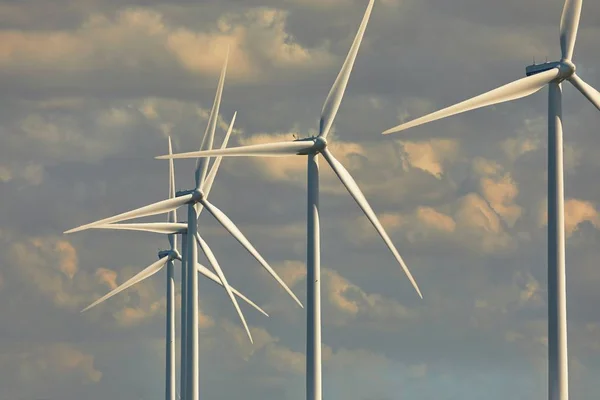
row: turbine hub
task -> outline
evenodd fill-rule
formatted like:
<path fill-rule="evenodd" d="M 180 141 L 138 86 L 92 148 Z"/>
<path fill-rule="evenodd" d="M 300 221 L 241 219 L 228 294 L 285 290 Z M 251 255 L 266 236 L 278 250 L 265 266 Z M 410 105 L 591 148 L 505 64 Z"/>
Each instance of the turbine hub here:
<path fill-rule="evenodd" d="M 574 74 L 576 70 L 576 66 L 575 65 L 571 60 L 563 59 L 560 61 L 559 68 L 560 73 L 559 77 L 563 80 L 568 78 Z"/>
<path fill-rule="evenodd" d="M 182 260 L 182 256 L 181 255 L 177 249 L 172 249 L 171 252 L 174 258 L 181 261 Z"/>
<path fill-rule="evenodd" d="M 197 203 L 204 198 L 204 194 L 201 189 L 194 189 L 196 190 L 192 191 L 192 201 L 195 203 Z"/>
<path fill-rule="evenodd" d="M 319 152 L 324 150 L 327 146 L 327 141 L 324 137 L 318 136 L 320 137 L 316 137 L 314 141 L 314 149 Z"/>
<path fill-rule="evenodd" d="M 173 259 L 181 260 L 181 255 L 178 251 L 177 249 L 172 249 L 170 250 L 165 250 L 159 251 L 158 256 L 159 259 L 164 257 L 168 257 L 172 260 Z"/>

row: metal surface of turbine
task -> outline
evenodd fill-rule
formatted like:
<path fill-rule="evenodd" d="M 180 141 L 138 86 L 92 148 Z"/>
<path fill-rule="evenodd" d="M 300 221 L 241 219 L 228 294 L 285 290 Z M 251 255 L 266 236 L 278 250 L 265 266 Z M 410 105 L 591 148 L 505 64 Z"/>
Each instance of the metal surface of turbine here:
<path fill-rule="evenodd" d="M 319 176 L 318 159 L 321 154 L 373 225 L 404 271 L 420 296 L 420 291 L 410 272 L 356 183 L 349 173 L 328 149 L 326 137 L 329 133 L 338 110 L 360 45 L 372 10 L 374 0 L 370 0 L 358 31 L 346 59 L 327 97 L 322 110 L 319 127 L 320 131 L 318 136 L 287 142 L 264 144 L 217 150 L 186 153 L 157 157 L 162 159 L 167 158 L 190 158 L 216 156 L 273 156 L 306 155 L 308 160 L 307 250 L 307 303 L 306 396 L 308 400 L 320 400 L 322 396 L 321 351 L 321 315 L 320 292 L 320 236 L 318 200 L 319 196 Z"/>
<path fill-rule="evenodd" d="M 467 111 L 524 97 L 536 92 L 549 84 L 548 111 L 548 367 L 548 399 L 553 400 L 568 400 L 568 372 L 565 251 L 564 216 L 563 138 L 562 119 L 562 82 L 566 80 L 573 84 L 594 106 L 600 110 L 600 93 L 584 81 L 575 73 L 576 69 L 572 59 L 582 7 L 582 0 L 565 0 L 560 25 L 560 44 L 562 57 L 560 61 L 528 66 L 526 70 L 526 77 L 465 101 L 389 129 L 384 134 L 393 133 Z"/>
<path fill-rule="evenodd" d="M 166 326 L 166 380 L 165 384 L 166 400 L 175 400 L 176 389 L 175 378 L 175 321 L 174 288 L 174 269 L 173 260 L 178 258 L 182 263 L 182 277 L 185 272 L 185 261 L 177 250 L 177 239 L 176 235 L 181 234 L 186 239 L 187 224 L 176 223 L 176 209 L 169 212 L 168 223 L 114 224 L 103 225 L 94 228 L 108 230 L 126 230 L 151 232 L 167 234 L 170 246 L 169 250 L 159 252 L 159 261 L 148 267 L 86 308 L 82 312 L 86 311 L 111 297 L 153 275 L 159 271 L 166 263 L 167 267 Z M 224 287 L 230 297 L 234 294 L 242 299 L 262 313 L 268 316 L 262 309 L 234 288 L 230 287 L 222 271 L 211 250 L 199 235 L 196 236 L 217 274 L 198 263 L 196 265 L 198 272 Z M 169 163 L 169 194 L 171 198 L 175 197 L 174 169 L 172 159 Z M 234 297 L 232 301 L 244 325 L 249 333 L 245 320 Z M 185 331 L 185 321 L 186 317 L 184 304 L 182 300 L 182 338 Z M 219 167 L 221 157 L 216 159 L 211 171 L 213 178 Z M 223 142 L 222 148 L 226 147 L 233 125 L 233 120 Z M 181 346 L 182 361 L 186 353 L 185 346 Z M 169 136 L 169 153 L 172 153 L 171 140 Z M 185 371 L 185 362 L 182 362 L 181 372 Z M 182 279 L 182 287 L 187 280 Z M 211 191 L 208 187 L 207 194 Z M 181 377 L 186 376 L 182 372 Z"/>
<path fill-rule="evenodd" d="M 258 252 L 232 221 L 206 198 L 205 185 L 210 183 L 210 178 L 206 176 L 206 171 L 208 160 L 198 160 L 195 175 L 195 188 L 191 190 L 177 193 L 175 198 L 165 200 L 78 227 L 65 232 L 70 233 L 85 230 L 101 225 L 123 221 L 136 218 L 165 213 L 185 205 L 188 205 L 187 234 L 187 261 L 197 260 L 197 222 L 198 214 L 201 209 L 198 203 L 209 211 L 220 224 L 245 247 L 302 308 L 301 302 Z M 185 386 L 182 391 L 185 400 L 199 400 L 199 367 L 198 326 L 198 290 L 196 269 L 193 262 L 187 262 L 187 288 L 186 351 L 189 358 L 185 359 L 187 376 Z M 224 83 L 227 62 L 226 58 L 220 77 L 215 98 L 201 148 L 203 150 L 211 150 Z"/>

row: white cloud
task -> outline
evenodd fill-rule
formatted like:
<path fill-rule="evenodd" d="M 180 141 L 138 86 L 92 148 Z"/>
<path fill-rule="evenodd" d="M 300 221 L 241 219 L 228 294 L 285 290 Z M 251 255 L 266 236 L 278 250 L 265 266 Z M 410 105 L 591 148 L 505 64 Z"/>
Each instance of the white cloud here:
<path fill-rule="evenodd" d="M 564 208 L 565 218 L 565 230 L 568 237 L 574 233 L 583 222 L 590 222 L 596 229 L 600 229 L 600 218 L 596 209 L 596 206 L 591 202 L 572 198 L 570 199 L 566 199 Z M 547 226 L 547 204 L 544 200 L 540 209 L 540 226 Z"/>
<path fill-rule="evenodd" d="M 459 145 L 457 140 L 449 139 L 432 139 L 432 140 L 420 142 L 402 141 L 400 143 L 403 148 L 406 159 L 407 166 L 418 168 L 431 174 L 440 179 L 444 171 L 444 163 L 453 161 L 457 158 L 459 150 Z"/>

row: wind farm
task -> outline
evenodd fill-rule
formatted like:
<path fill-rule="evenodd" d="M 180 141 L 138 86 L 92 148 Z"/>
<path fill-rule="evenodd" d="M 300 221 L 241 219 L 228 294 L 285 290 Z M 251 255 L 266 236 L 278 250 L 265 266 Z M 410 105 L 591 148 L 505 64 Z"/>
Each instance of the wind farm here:
<path fill-rule="evenodd" d="M 108 399 L 355 399 L 359 400 L 426 399 L 594 399 L 600 391 L 600 321 L 597 314 L 600 205 L 597 121 L 600 108 L 597 25 L 600 9 L 594 2 L 579 0 L 499 2 L 492 1 L 294 0 L 283 2 L 133 2 L 0 2 L 0 85 L 4 92 L 0 118 L 0 399 L 89 400 Z"/>

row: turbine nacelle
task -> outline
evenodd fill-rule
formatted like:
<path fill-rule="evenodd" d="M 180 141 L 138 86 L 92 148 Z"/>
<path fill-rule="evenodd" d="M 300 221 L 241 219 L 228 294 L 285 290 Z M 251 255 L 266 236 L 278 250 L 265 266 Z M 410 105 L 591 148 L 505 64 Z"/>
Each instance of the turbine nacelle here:
<path fill-rule="evenodd" d="M 295 140 L 294 142 L 304 142 L 313 141 L 313 146 L 300 150 L 295 154 L 299 155 L 303 155 L 314 154 L 324 151 L 327 146 L 327 140 L 321 136 L 313 137 L 299 139 Z"/>
<path fill-rule="evenodd" d="M 559 68 L 561 64 L 559 60 L 554 62 L 547 62 L 540 64 L 534 64 L 526 67 L 526 76 L 530 76 L 538 74 L 542 72 L 550 70 L 554 68 Z"/>
<path fill-rule="evenodd" d="M 559 61 L 551 62 L 547 62 L 540 64 L 534 64 L 526 67 L 526 76 L 530 76 L 554 69 L 555 68 L 559 70 L 559 74 L 554 81 L 562 82 L 564 80 L 569 78 L 575 74 L 576 68 L 575 64 L 570 60 L 566 59 L 562 59 Z"/>

